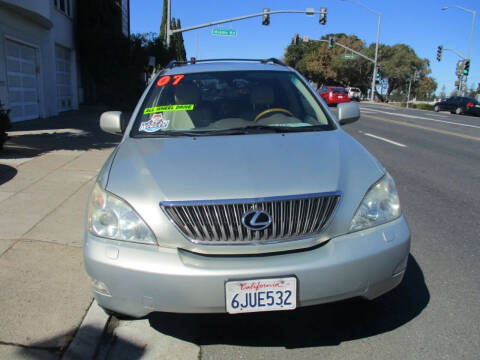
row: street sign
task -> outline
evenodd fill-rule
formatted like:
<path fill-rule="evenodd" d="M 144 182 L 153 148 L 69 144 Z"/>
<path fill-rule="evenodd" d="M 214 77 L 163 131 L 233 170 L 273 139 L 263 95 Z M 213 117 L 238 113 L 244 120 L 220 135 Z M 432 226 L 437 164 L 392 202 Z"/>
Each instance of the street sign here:
<path fill-rule="evenodd" d="M 216 28 L 212 29 L 212 35 L 223 36 L 231 36 L 236 37 L 237 35 L 237 34 L 236 30 L 232 29 L 231 29 Z"/>
<path fill-rule="evenodd" d="M 356 59 L 356 55 L 354 54 L 343 54 L 340 56 L 344 59 Z"/>

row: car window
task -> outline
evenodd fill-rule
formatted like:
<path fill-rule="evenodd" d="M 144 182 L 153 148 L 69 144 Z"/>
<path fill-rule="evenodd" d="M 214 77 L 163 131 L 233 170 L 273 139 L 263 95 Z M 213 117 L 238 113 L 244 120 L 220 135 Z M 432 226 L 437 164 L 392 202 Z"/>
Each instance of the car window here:
<path fill-rule="evenodd" d="M 344 88 L 337 87 L 330 89 L 335 93 L 345 93 L 349 92 Z"/>
<path fill-rule="evenodd" d="M 209 131 L 235 129 L 260 125 L 271 127 L 305 128 L 315 126 L 314 131 L 319 126 L 324 130 L 336 128 L 327 117 L 308 86 L 303 83 L 297 75 L 291 72 L 275 71 L 240 71 L 234 72 L 219 72 L 184 74 L 159 76 L 142 105 L 131 132 L 131 136 L 152 136 L 175 132 L 199 133 Z"/>

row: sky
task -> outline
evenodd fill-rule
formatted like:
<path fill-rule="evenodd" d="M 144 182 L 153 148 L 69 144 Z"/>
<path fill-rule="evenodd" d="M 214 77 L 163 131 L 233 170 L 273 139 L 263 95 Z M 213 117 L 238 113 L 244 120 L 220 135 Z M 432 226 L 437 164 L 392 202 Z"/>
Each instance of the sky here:
<path fill-rule="evenodd" d="M 440 63 L 436 59 L 438 45 L 453 49 L 467 57 L 473 14 L 453 7 L 457 5 L 477 12 L 472 41 L 470 73 L 467 87 L 476 86 L 480 83 L 480 0 L 322 0 L 245 0 L 241 1 L 209 0 L 171 0 L 171 17 L 180 18 L 182 27 L 187 27 L 224 19 L 262 12 L 264 7 L 273 10 L 298 10 L 327 8 L 327 25 L 319 25 L 319 14 L 309 17 L 304 14 L 281 14 L 271 15 L 269 26 L 262 26 L 260 17 L 204 28 L 183 33 L 187 58 L 194 57 L 198 59 L 219 58 L 265 58 L 274 57 L 281 58 L 295 33 L 315 39 L 329 33 L 338 33 L 355 34 L 368 45 L 376 41 L 378 16 L 358 4 L 360 3 L 381 14 L 380 43 L 388 45 L 403 43 L 411 46 L 419 57 L 429 59 L 432 73 L 438 84 L 437 95 L 444 85 L 448 96 L 454 89 L 456 63 L 460 58 L 451 51 L 444 51 Z M 139 33 L 158 32 L 162 16 L 163 0 L 130 0 L 131 33 Z M 237 30 L 237 37 L 227 37 L 211 35 L 214 27 Z M 440 10 L 446 6 L 452 6 L 445 11 Z"/>

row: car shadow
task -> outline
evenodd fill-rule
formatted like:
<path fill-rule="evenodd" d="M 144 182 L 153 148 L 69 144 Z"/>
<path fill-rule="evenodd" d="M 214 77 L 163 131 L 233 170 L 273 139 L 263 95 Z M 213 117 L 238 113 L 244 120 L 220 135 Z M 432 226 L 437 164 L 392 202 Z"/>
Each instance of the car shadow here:
<path fill-rule="evenodd" d="M 297 309 L 293 311 L 246 314 L 234 316 L 223 314 L 187 314 L 153 313 L 148 318 L 152 327 L 161 333 L 200 345 L 224 344 L 245 346 L 299 348 L 337 345 L 343 342 L 372 336 L 395 330 L 418 316 L 429 303 L 430 295 L 421 269 L 414 257 L 410 255 L 407 270 L 403 281 L 397 288 L 373 301 L 357 299 Z"/>
<path fill-rule="evenodd" d="M 8 165 L 0 164 L 0 185 L 1 185 L 7 182 L 16 176 L 17 173 L 17 169 Z"/>
<path fill-rule="evenodd" d="M 24 346 L 18 346 L 15 352 L 15 359 L 23 359 L 42 360 L 55 358 L 60 359 L 65 357 L 69 359 L 91 359 L 100 360 L 119 359 L 138 360 L 143 358 L 146 351 L 145 347 L 120 337 L 114 336 L 108 333 L 108 329 L 104 330 L 97 327 L 86 325 L 81 330 L 86 334 L 90 334 L 89 338 L 79 342 L 72 341 L 74 329 L 68 333 L 49 338 Z M 94 340 L 100 339 L 97 345 Z"/>
<path fill-rule="evenodd" d="M 17 122 L 12 124 L 12 128 L 7 132 L 8 138 L 4 146 L 3 151 L 0 151 L 0 160 L 5 159 L 13 158 L 17 159 L 22 158 L 33 157 L 47 152 L 59 150 L 79 150 L 102 149 L 114 147 L 120 142 L 121 137 L 103 132 L 100 128 L 99 123 L 100 114 L 107 109 L 100 109 L 96 108 L 88 109 L 63 113 L 59 116 L 43 119 L 39 119 Z"/>

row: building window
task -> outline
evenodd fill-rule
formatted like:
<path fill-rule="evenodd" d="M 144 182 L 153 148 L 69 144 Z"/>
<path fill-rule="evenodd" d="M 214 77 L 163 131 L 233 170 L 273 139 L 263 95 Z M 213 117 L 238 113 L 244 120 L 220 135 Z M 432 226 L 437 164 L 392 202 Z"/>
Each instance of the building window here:
<path fill-rule="evenodd" d="M 63 13 L 68 16 L 72 15 L 71 14 L 70 7 L 70 0 L 54 0 L 54 4 L 55 8 Z"/>

